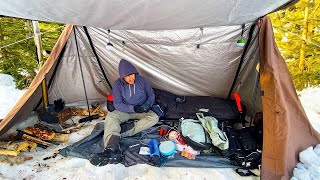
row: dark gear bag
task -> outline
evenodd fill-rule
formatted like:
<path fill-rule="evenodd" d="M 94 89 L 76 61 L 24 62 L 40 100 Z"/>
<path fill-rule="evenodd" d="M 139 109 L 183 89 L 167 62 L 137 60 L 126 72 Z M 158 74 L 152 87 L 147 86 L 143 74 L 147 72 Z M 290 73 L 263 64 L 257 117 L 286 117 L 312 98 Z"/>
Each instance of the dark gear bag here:
<path fill-rule="evenodd" d="M 262 154 L 261 149 L 259 146 L 260 143 L 258 143 L 255 137 L 255 128 L 258 128 L 256 127 L 249 127 L 247 128 L 239 129 L 227 128 L 226 131 L 229 141 L 229 148 L 227 152 L 227 158 L 229 159 L 230 163 L 236 166 L 238 166 L 249 169 L 256 169 L 261 164 L 261 160 Z"/>

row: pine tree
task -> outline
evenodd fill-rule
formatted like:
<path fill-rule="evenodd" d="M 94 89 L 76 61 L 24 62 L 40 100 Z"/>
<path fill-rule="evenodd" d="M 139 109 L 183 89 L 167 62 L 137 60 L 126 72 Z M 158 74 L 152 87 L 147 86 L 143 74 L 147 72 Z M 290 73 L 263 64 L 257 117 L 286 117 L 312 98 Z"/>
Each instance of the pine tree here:
<path fill-rule="evenodd" d="M 287 9 L 279 11 L 269 15 L 272 21 L 274 29 L 277 46 L 278 46 L 283 57 L 285 58 L 291 74 L 297 89 L 302 89 L 310 85 L 318 85 L 320 82 L 320 33 L 320 12 L 319 8 L 320 4 L 319 0 L 302 0 Z"/>
<path fill-rule="evenodd" d="M 35 76 L 38 70 L 38 65 L 36 55 L 36 47 L 33 37 L 32 28 L 32 24 L 26 20 L 14 18 L 6 17 L 0 17 L 0 47 L 4 47 L 0 49 L 0 73 L 4 73 L 13 76 L 16 82 L 16 87 L 20 89 L 26 88 L 31 82 Z M 47 23 L 41 22 L 40 26 L 42 33 L 42 38 L 44 50 L 49 52 L 53 47 L 55 43 L 62 31 L 64 27 L 60 24 L 54 23 Z M 18 42 L 17 44 L 9 45 L 16 42 Z M 22 40 L 26 38 L 30 38 L 26 40 Z M 48 53 L 47 55 L 44 57 L 48 57 Z"/>
<path fill-rule="evenodd" d="M 33 78 L 36 74 L 35 68 L 37 67 L 35 52 L 35 46 L 32 38 L 27 40 L 5 47 L 0 50 L 0 72 L 13 76 L 16 82 L 16 86 L 20 89 L 26 87 L 25 85 L 29 83 Z M 0 20 L 1 21 L 0 26 L 0 45 L 1 47 L 18 41 L 26 38 L 27 32 L 25 24 L 25 20 L 17 19 L 13 18 L 1 17 Z"/>

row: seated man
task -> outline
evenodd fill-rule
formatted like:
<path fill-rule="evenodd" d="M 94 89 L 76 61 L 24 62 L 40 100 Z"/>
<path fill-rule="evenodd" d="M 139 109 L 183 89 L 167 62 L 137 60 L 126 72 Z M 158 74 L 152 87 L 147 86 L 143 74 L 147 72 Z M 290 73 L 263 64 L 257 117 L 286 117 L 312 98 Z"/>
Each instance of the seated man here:
<path fill-rule="evenodd" d="M 159 119 L 156 113 L 150 110 L 155 100 L 155 95 L 149 81 L 145 77 L 141 76 L 133 65 L 125 59 L 122 59 L 119 64 L 119 72 L 120 78 L 115 81 L 112 92 L 113 94 L 113 103 L 115 110 L 108 113 L 105 120 L 104 135 L 104 145 L 105 149 L 104 152 L 93 155 L 90 161 L 93 165 L 103 166 L 109 163 L 117 163 L 121 161 L 122 157 L 119 146 L 119 142 L 121 137 L 131 136 L 151 127 L 157 123 Z M 123 133 L 120 134 L 121 130 L 121 124 L 129 120 L 130 119 L 137 119 L 137 122 L 127 124 L 122 130 Z"/>

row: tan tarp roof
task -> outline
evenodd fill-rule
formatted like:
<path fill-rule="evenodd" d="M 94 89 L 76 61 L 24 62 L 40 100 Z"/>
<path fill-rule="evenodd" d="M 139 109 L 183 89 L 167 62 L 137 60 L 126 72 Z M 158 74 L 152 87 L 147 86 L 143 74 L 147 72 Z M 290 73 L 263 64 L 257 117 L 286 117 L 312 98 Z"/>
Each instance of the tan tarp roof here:
<path fill-rule="evenodd" d="M 314 130 L 309 121 L 297 95 L 294 85 L 285 62 L 278 49 L 275 43 L 271 22 L 269 18 L 265 17 L 262 22 L 259 37 L 260 58 L 261 66 L 261 74 L 260 79 L 261 87 L 264 92 L 262 97 L 263 115 L 263 146 L 262 169 L 262 179 L 288 179 L 292 176 L 292 172 L 298 161 L 298 153 L 310 146 L 315 145 L 320 143 L 320 135 Z"/>

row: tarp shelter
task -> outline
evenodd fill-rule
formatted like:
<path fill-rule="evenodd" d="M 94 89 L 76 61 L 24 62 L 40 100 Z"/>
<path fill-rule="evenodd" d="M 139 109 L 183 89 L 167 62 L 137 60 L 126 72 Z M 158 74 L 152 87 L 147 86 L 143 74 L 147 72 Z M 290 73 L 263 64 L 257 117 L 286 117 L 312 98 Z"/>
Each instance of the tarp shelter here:
<path fill-rule="evenodd" d="M 41 97 L 40 85 L 45 76 L 49 87 L 49 98 L 50 102 L 58 98 L 64 99 L 67 103 L 85 100 L 80 70 L 83 70 L 89 100 L 101 100 L 110 90 L 109 84 L 113 83 L 118 76 L 117 65 L 121 58 L 126 58 L 136 66 L 140 72 L 151 80 L 153 87 L 167 90 L 182 95 L 207 95 L 228 98 L 231 91 L 238 90 L 248 109 L 262 110 L 264 123 L 262 169 L 262 179 L 287 179 L 292 175 L 292 171 L 298 160 L 298 153 L 309 146 L 319 143 L 320 137 L 310 124 L 297 95 L 285 62 L 275 44 L 270 20 L 266 17 L 260 18 L 273 11 L 287 6 L 293 2 L 289 0 L 269 1 L 240 1 L 226 0 L 204 1 L 179 0 L 167 1 L 138 1 L 134 0 L 118 1 L 95 0 L 91 1 L 79 0 L 57 0 L 53 2 L 34 0 L 25 1 L 21 0 L 12 1 L 8 0 L 3 0 L 0 9 L 0 15 L 36 20 L 58 22 L 75 25 L 67 25 L 46 62 L 24 95 L 6 117 L 0 122 L 0 130 L 2 134 L 15 124 L 24 120 L 39 104 Z M 252 101 L 257 74 L 256 67 L 260 61 L 260 83 L 262 104 L 256 103 Z M 247 45 L 242 48 L 237 47 L 235 42 L 241 35 L 243 30 L 243 37 L 247 39 Z M 110 40 L 114 45 L 114 51 L 107 51 L 105 46 Z"/>

